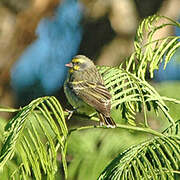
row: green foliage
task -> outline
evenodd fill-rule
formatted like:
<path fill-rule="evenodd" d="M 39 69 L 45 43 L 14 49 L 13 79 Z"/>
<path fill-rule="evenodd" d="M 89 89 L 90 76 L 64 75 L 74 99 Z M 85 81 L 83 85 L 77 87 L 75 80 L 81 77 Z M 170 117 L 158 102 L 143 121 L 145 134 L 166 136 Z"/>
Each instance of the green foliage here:
<path fill-rule="evenodd" d="M 155 180 L 164 179 L 175 179 L 175 175 L 180 173 L 179 171 L 180 167 L 180 136 L 174 136 L 179 134 L 178 130 L 180 125 L 180 121 L 176 122 L 176 127 L 171 126 L 165 130 L 161 137 L 154 137 L 139 145 L 131 147 L 126 151 L 117 156 L 106 168 L 102 173 L 99 178 L 104 180 L 108 179 L 109 180 L 122 179 L 126 180 L 127 179 L 144 179 L 146 180 L 151 179 Z M 168 134 L 164 137 L 163 134 Z"/>
<path fill-rule="evenodd" d="M 126 70 L 128 70 L 132 69 L 132 71 L 138 78 L 145 79 L 145 75 L 148 70 L 152 79 L 153 77 L 154 70 L 158 69 L 160 64 L 164 59 L 164 69 L 173 55 L 180 46 L 179 36 L 172 36 L 164 37 L 160 39 L 154 39 L 154 35 L 158 33 L 159 31 L 160 30 L 168 26 L 175 26 L 180 27 L 180 23 L 174 21 L 168 18 L 163 16 L 153 15 L 154 16 L 150 16 L 142 21 L 138 27 L 134 43 L 134 47 L 135 49 L 134 54 L 133 52 L 131 56 L 126 62 Z M 158 25 L 155 23 L 162 21 L 163 23 Z"/>
<path fill-rule="evenodd" d="M 43 97 L 45 98 L 40 98 L 33 101 L 28 105 L 21 109 L 13 119 L 6 125 L 5 130 L 5 137 L 3 146 L 1 150 L 0 157 L 0 167 L 2 168 L 7 162 L 10 158 L 11 160 L 15 152 L 20 157 L 19 162 L 20 160 L 18 169 L 12 174 L 12 179 L 15 173 L 21 172 L 22 179 L 27 179 L 27 176 L 31 176 L 31 167 L 33 170 L 33 176 L 37 179 L 41 179 L 42 175 L 42 169 L 49 179 L 53 179 L 55 174 L 57 170 L 56 160 L 57 154 L 58 149 L 60 148 L 62 160 L 64 166 L 64 170 L 67 175 L 67 167 L 65 158 L 66 150 L 66 137 L 68 132 L 65 121 L 62 109 L 58 101 L 53 97 Z"/>
<path fill-rule="evenodd" d="M 157 138 L 157 137 L 150 140 L 137 146 L 132 147 L 123 153 L 118 156 L 105 170 L 99 178 L 104 180 L 106 179 L 110 180 L 113 179 L 144 179 L 146 180 L 151 179 L 155 180 L 162 179 L 174 179 L 174 174 L 179 173 L 178 171 L 180 167 L 179 163 L 180 155 L 180 144 L 179 146 L 180 140 L 177 138 L 173 137 L 169 137 Z"/>
<path fill-rule="evenodd" d="M 55 179 L 58 173 L 58 179 L 68 179 L 67 171 L 70 179 L 95 179 L 109 161 L 113 158 L 115 158 L 105 169 L 98 178 L 101 179 L 171 179 L 176 178 L 180 168 L 180 139 L 179 120 L 175 124 L 174 120 L 170 115 L 165 101 L 171 102 L 179 104 L 178 100 L 162 96 L 156 91 L 154 87 L 145 80 L 145 75 L 148 71 L 153 78 L 154 70 L 158 69 L 160 63 L 164 60 L 166 66 L 172 56 L 180 45 L 179 37 L 170 36 L 159 39 L 153 39 L 154 35 L 158 30 L 170 25 L 176 26 L 180 26 L 180 24 L 165 17 L 154 15 L 142 21 L 138 29 L 134 44 L 135 49 L 133 54 L 119 67 L 98 67 L 107 87 L 112 95 L 112 115 L 116 117 L 117 129 L 109 129 L 105 127 L 93 126 L 83 126 L 75 128 L 67 128 L 64 113 L 60 104 L 55 97 L 45 97 L 36 99 L 26 106 L 17 110 L 5 108 L 0 108 L 0 111 L 17 113 L 8 123 L 0 119 L 0 142 L 1 146 L 0 157 L 0 174 L 3 179 Z M 168 128 L 162 133 L 156 131 L 149 127 L 150 121 L 147 114 L 148 111 L 154 111 L 158 115 L 159 111 L 163 113 L 170 124 Z M 135 117 L 142 112 L 144 120 L 143 125 L 138 124 Z M 157 26 L 155 23 L 161 19 L 166 19 L 168 22 Z M 119 117 L 127 120 L 130 124 L 119 124 L 121 121 Z M 60 169 L 59 164 L 63 166 L 64 174 Z M 67 143 L 70 145 L 67 151 Z M 91 118 L 83 116 L 84 119 Z M 115 157 L 117 153 L 122 153 Z M 68 168 L 66 160 L 69 162 Z M 119 129 L 127 129 L 122 131 Z M 85 132 L 80 130 L 86 130 Z M 143 132 L 147 135 L 146 137 Z"/>
<path fill-rule="evenodd" d="M 145 126 L 148 126 L 147 117 L 146 112 L 147 114 L 147 110 L 149 111 L 154 110 L 158 115 L 158 110 L 160 109 L 165 115 L 171 123 L 175 123 L 174 122 L 168 112 L 168 109 L 163 100 L 163 99 L 155 89 L 148 82 L 137 77 L 134 74 L 127 71 L 121 68 L 101 67 L 99 67 L 99 70 L 102 75 L 104 79 L 105 84 L 111 93 L 112 97 L 112 108 L 114 107 L 119 110 L 122 115 L 122 119 L 123 118 L 128 120 L 130 124 L 134 125 L 135 123 L 134 119 L 135 121 L 136 112 L 140 112 L 144 111 L 144 120 Z"/>
<path fill-rule="evenodd" d="M 174 123 L 169 128 L 164 131 L 165 136 L 152 138 L 144 143 L 137 146 L 131 147 L 126 151 L 121 154 L 110 163 L 100 176 L 99 179 L 174 179 L 174 174 L 179 173 L 180 159 L 180 152 L 179 121 L 175 126 Z M 147 18 L 141 22 L 137 31 L 136 37 L 134 42 L 135 52 L 127 59 L 126 64 L 126 70 L 128 73 L 130 69 L 137 79 L 145 80 L 145 76 L 147 71 L 149 71 L 151 79 L 153 76 L 154 70 L 158 69 L 160 64 L 164 59 L 164 68 L 165 68 L 170 59 L 176 51 L 180 46 L 179 37 L 173 36 L 166 37 L 161 39 L 154 39 L 154 35 L 159 30 L 167 26 L 171 25 L 180 27 L 180 24 L 166 17 L 154 15 Z M 160 96 L 153 99 L 153 93 L 149 96 L 149 100 L 155 100 L 157 104 L 153 110 L 157 111 L 156 109 L 159 105 L 159 100 L 163 101 L 164 100 L 179 103 L 179 101 L 172 99 Z M 168 22 L 162 24 L 158 26 L 155 23 L 160 19 L 164 19 Z M 175 137 L 169 135 L 173 133 L 177 136 Z M 143 94 L 144 99 L 147 94 Z M 142 84 L 140 88 L 142 92 Z M 165 106 L 160 106 L 166 109 Z M 146 102 L 146 99 L 143 101 Z M 131 95 L 134 93 L 130 93 Z"/>

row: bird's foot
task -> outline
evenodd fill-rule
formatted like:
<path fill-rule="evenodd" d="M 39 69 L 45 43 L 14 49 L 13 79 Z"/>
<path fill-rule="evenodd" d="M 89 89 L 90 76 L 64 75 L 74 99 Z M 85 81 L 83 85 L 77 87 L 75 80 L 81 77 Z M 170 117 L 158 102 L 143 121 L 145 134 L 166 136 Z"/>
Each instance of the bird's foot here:
<path fill-rule="evenodd" d="M 68 119 L 69 120 L 72 116 L 75 111 L 77 111 L 78 108 L 75 108 L 72 110 L 65 109 L 65 110 L 68 114 L 67 120 Z"/>

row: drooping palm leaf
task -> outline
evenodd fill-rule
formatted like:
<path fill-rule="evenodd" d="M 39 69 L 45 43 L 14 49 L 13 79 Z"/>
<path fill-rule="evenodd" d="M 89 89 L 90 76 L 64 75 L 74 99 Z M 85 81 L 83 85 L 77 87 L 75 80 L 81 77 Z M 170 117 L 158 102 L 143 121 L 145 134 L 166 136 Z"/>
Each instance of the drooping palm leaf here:
<path fill-rule="evenodd" d="M 42 97 L 44 98 L 39 98 L 33 101 L 28 105 L 21 109 L 13 119 L 6 125 L 5 130 L 5 136 L 4 143 L 1 150 L 0 157 L 0 167 L 2 168 L 14 155 L 16 152 L 20 158 L 20 162 L 19 167 L 14 173 L 20 171 L 24 178 L 32 175 L 31 172 L 38 179 L 42 179 L 42 171 L 50 179 L 54 179 L 57 168 L 56 162 L 57 160 L 57 152 L 60 146 L 62 160 L 64 167 L 65 173 L 67 176 L 67 167 L 65 158 L 66 148 L 66 137 L 68 132 L 65 121 L 62 108 L 56 98 L 52 97 Z"/>
<path fill-rule="evenodd" d="M 171 134 L 172 135 L 179 136 L 180 138 L 180 120 L 178 120 L 177 122 L 176 120 L 175 126 L 170 125 L 170 126 L 163 131 L 163 134 L 168 134 L 166 135 Z"/>
<path fill-rule="evenodd" d="M 156 114 L 160 108 L 167 118 L 174 124 L 174 123 L 168 112 L 168 109 L 163 100 L 171 100 L 165 97 L 161 97 L 152 86 L 145 81 L 145 76 L 148 69 L 152 78 L 153 76 L 154 70 L 159 68 L 160 63 L 164 60 L 165 61 L 164 68 L 172 56 L 180 46 L 180 37 L 173 36 L 169 36 L 165 38 L 161 39 L 154 39 L 154 35 L 161 29 L 167 26 L 176 26 L 180 27 L 180 24 L 168 18 L 163 16 L 153 15 L 143 20 L 140 24 L 137 31 L 136 36 L 134 43 L 135 50 L 132 54 L 130 58 L 125 61 L 126 65 L 126 69 L 123 69 L 123 63 L 117 68 L 99 67 L 101 73 L 105 81 L 106 86 L 110 89 L 113 97 L 112 103 L 112 107 L 120 108 L 123 118 L 127 119 L 130 123 L 135 125 L 134 121 L 136 112 L 144 111 L 144 121 L 146 126 L 148 126 L 147 119 L 147 110 L 155 109 Z M 167 22 L 159 25 L 156 24 L 158 20 L 165 20 Z M 176 103 L 180 103 L 177 100 Z"/>
<path fill-rule="evenodd" d="M 168 18 L 163 16 L 153 15 L 154 16 L 150 16 L 142 21 L 138 27 L 135 39 L 134 44 L 135 51 L 132 53 L 131 57 L 127 59 L 126 64 L 126 70 L 130 70 L 131 69 L 134 74 L 138 77 L 142 79 L 145 79 L 145 75 L 148 70 L 152 79 L 153 77 L 154 70 L 159 69 L 159 65 L 164 61 L 164 69 L 173 55 L 180 46 L 180 37 L 178 36 L 172 36 L 164 37 L 157 39 L 157 36 L 155 40 L 155 34 L 159 32 L 159 30 L 160 30 L 168 26 L 176 26 L 180 28 L 180 23 L 174 21 Z M 159 22 L 162 21 L 162 23 L 157 25 L 157 22 Z"/>
<path fill-rule="evenodd" d="M 148 126 L 146 114 L 148 109 L 149 111 L 153 109 L 156 113 L 160 108 L 162 111 L 171 123 L 174 123 L 168 112 L 168 109 L 163 100 L 163 99 L 158 93 L 148 82 L 137 77 L 132 73 L 120 68 L 115 68 L 103 66 L 99 67 L 98 66 L 100 73 L 101 73 L 104 80 L 106 86 L 109 90 L 111 92 L 112 98 L 112 108 L 115 107 L 121 110 L 123 118 L 127 119 L 128 120 L 134 121 L 136 113 L 136 112 L 140 112 L 144 110 L 145 121 L 145 125 L 147 125 Z"/>
<path fill-rule="evenodd" d="M 117 156 L 105 169 L 101 174 L 98 179 L 101 180 L 117 180 L 122 179 L 126 180 L 133 179 L 142 179 L 147 180 L 151 179 L 155 180 L 164 179 L 168 179 L 173 180 L 180 173 L 179 168 L 180 170 L 180 138 L 171 136 L 164 136 L 160 137 L 155 137 L 137 146 L 130 147 L 128 150 Z"/>

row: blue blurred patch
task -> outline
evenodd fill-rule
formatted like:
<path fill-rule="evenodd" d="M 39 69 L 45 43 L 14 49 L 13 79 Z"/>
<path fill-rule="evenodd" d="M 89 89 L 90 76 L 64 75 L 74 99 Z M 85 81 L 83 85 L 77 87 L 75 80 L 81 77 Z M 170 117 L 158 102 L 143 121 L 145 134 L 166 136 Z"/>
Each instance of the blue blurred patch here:
<path fill-rule="evenodd" d="M 157 71 L 155 71 L 155 80 L 158 81 L 175 81 L 180 80 L 180 48 L 178 48 L 178 49 L 171 59 L 169 63 L 167 65 L 165 71 L 163 68 L 164 64 L 161 64 L 159 70 Z M 175 28 L 175 34 L 176 36 L 180 36 L 180 28 L 176 27 Z M 180 23 L 180 20 L 179 21 Z"/>
<path fill-rule="evenodd" d="M 55 13 L 54 17 L 44 19 L 40 22 L 36 31 L 38 38 L 33 44 L 28 47 L 19 59 L 12 69 L 11 76 L 11 82 L 12 86 L 16 92 L 19 97 L 29 100 L 39 96 L 50 95 L 52 94 L 62 87 L 64 81 L 66 77 L 67 69 L 64 65 L 71 60 L 72 57 L 77 53 L 80 43 L 82 36 L 82 28 L 80 24 L 81 19 L 83 14 L 82 13 L 83 10 L 82 5 L 74 0 L 66 0 L 58 7 Z"/>

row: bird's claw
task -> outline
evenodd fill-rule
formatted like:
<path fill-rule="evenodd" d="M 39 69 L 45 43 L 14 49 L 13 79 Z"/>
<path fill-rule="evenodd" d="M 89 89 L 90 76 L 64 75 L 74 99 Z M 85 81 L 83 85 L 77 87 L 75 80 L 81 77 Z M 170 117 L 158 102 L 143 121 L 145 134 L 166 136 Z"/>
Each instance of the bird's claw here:
<path fill-rule="evenodd" d="M 72 110 L 65 109 L 65 110 L 68 114 L 67 120 L 68 119 L 69 120 L 72 116 L 75 111 L 77 111 L 78 108 L 75 108 Z"/>

